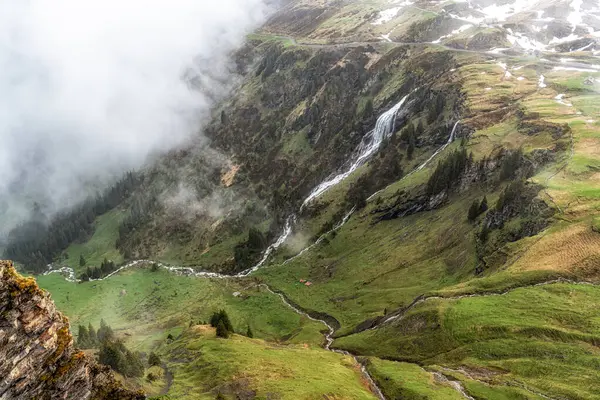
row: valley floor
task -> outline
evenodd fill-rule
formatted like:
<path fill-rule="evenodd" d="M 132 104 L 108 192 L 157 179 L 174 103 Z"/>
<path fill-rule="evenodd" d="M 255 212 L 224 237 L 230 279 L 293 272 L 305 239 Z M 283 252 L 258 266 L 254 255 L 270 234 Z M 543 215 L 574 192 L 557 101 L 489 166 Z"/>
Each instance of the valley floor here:
<path fill-rule="evenodd" d="M 423 138 L 410 156 L 398 130 L 402 172 L 387 186 L 383 186 L 358 209 L 347 203 L 350 191 L 372 173 L 373 163 L 366 163 L 316 199 L 311 210 L 300 214 L 289 237 L 254 274 L 236 278 L 183 276 L 142 263 L 103 280 L 78 283 L 67 282 L 60 274 L 38 275 L 38 284 L 50 292 L 59 309 L 69 316 L 72 328 L 105 320 L 131 348 L 142 353 L 157 352 L 165 364 L 152 370 L 159 380 L 126 379 L 128 385 L 144 388 L 151 395 L 175 399 L 213 399 L 220 393 L 227 398 L 301 399 L 377 399 L 379 388 L 386 399 L 600 399 L 600 217 L 600 71 L 573 69 L 555 57 L 549 64 L 529 56 L 506 56 L 421 45 L 407 48 L 409 63 L 399 72 L 386 64 L 383 89 L 368 98 L 372 107 L 384 109 L 406 83 L 407 69 L 425 74 L 437 59 L 447 62 L 432 85 L 442 93 L 459 86 L 460 116 L 445 108 L 431 124 L 446 122 L 461 126 L 460 137 L 449 143 L 447 128 L 434 138 Z M 437 206 L 409 213 L 401 207 L 422 197 L 440 162 L 463 150 L 496 176 L 473 183 L 466 178 Z M 94 235 L 87 242 L 69 246 L 65 263 L 81 272 L 75 261 L 82 256 L 97 264 L 105 257 L 122 261 L 114 241 L 124 212 L 116 209 L 96 219 Z M 502 198 L 519 175 L 495 179 L 507 154 L 516 154 L 534 167 L 524 178 L 519 196 L 535 191 L 524 208 L 487 231 L 492 212 L 502 213 Z M 230 259 L 241 233 L 199 253 L 198 243 L 176 245 L 163 252 L 159 261 L 187 263 Z M 280 58 L 340 50 L 343 46 L 297 40 L 289 36 L 263 33 L 252 39 L 283 45 Z M 309 160 L 310 147 L 306 131 L 298 130 L 277 145 L 290 156 L 290 163 Z M 207 323 L 213 312 L 226 309 L 237 333 L 228 339 L 218 338 Z M 239 92 L 262 99 L 257 87 L 273 78 L 256 76 Z M 364 53 L 378 60 L 397 57 L 400 46 L 389 45 L 393 56 L 384 49 Z M 469 207 L 485 198 L 488 206 L 471 220 L 467 218 Z M 302 113 L 306 103 L 300 103 L 286 119 L 288 126 Z M 418 126 L 430 118 L 419 110 L 408 123 Z M 589 61 L 587 54 L 571 54 L 577 64 Z M 334 330 L 331 347 L 339 352 L 327 351 L 330 326 Z M 309 62 L 301 59 L 293 64 L 301 70 Z M 347 67 L 345 57 L 330 68 Z M 272 221 L 263 219 L 258 225 L 264 227 Z M 363 49 L 359 42 L 347 47 Z M 254 338 L 244 336 L 250 327 Z"/>

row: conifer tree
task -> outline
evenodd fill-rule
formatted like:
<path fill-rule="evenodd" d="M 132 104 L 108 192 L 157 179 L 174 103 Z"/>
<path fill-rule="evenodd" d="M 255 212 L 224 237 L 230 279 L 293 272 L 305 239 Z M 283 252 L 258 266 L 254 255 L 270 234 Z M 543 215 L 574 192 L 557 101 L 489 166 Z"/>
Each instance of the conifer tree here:
<path fill-rule="evenodd" d="M 480 204 L 479 209 L 479 213 L 481 214 L 488 210 L 488 203 L 487 198 L 488 197 L 484 196 Z"/>
<path fill-rule="evenodd" d="M 225 326 L 222 320 L 219 320 L 219 321 L 216 328 L 216 336 L 219 337 L 224 338 L 228 338 L 229 336 L 229 332 Z"/>
<path fill-rule="evenodd" d="M 151 352 L 148 359 L 148 365 L 151 366 L 159 366 L 161 365 L 161 361 L 157 354 L 153 352 Z"/>
<path fill-rule="evenodd" d="M 468 214 L 468 220 L 471 222 L 475 221 L 475 220 L 479 215 L 480 203 L 478 200 L 474 200 L 469 209 Z"/>
<path fill-rule="evenodd" d="M 248 324 L 246 335 L 247 337 L 251 338 L 255 337 L 253 335 L 253 333 L 249 325 Z"/>
<path fill-rule="evenodd" d="M 90 347 L 90 340 L 89 333 L 86 327 L 82 325 L 78 325 L 78 332 L 77 345 L 79 348 L 86 349 Z"/>
<path fill-rule="evenodd" d="M 95 347 L 98 345 L 98 341 L 97 334 L 92 324 L 90 322 L 88 325 L 88 332 L 90 344 L 91 347 Z"/>

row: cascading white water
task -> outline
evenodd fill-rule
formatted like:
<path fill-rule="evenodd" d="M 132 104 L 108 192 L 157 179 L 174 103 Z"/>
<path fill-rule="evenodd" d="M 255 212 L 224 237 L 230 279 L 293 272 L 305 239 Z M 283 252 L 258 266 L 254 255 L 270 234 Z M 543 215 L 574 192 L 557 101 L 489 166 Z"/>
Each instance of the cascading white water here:
<path fill-rule="evenodd" d="M 455 137 L 456 130 L 460 122 L 461 121 L 457 121 L 454 125 L 447 142 L 437 150 L 434 153 L 431 157 L 430 157 L 423 163 L 414 171 L 412 172 L 416 172 L 421 170 L 432 160 L 449 145 L 454 141 Z"/>
<path fill-rule="evenodd" d="M 426 161 L 422 163 L 416 168 L 403 177 L 402 180 L 421 170 L 427 166 L 432 160 L 450 144 L 454 141 L 457 128 L 460 122 L 459 119 L 454 125 L 450 133 L 450 135 L 446 143 L 436 150 Z M 379 190 L 371 195 L 366 201 L 370 201 L 374 198 L 380 193 L 386 190 L 386 189 L 392 185 L 388 185 L 388 186 L 384 188 Z"/>
<path fill-rule="evenodd" d="M 303 202 L 301 209 L 307 204 L 324 193 L 329 189 L 341 182 L 376 153 L 384 139 L 388 138 L 394 133 L 396 115 L 408 98 L 410 94 L 404 97 L 395 105 L 377 119 L 375 128 L 364 136 L 355 153 L 349 168 L 345 171 L 322 183 L 315 188 Z M 266 262 L 269 256 L 285 242 L 291 233 L 297 218 L 294 213 L 287 218 L 282 234 L 265 251 L 261 259 L 256 265 L 233 276 L 233 277 L 243 277 L 247 276 L 254 272 Z M 159 263 L 155 264 L 172 272 L 189 275 L 219 278 L 232 277 L 227 275 L 209 272 L 197 272 L 191 267 L 174 267 Z M 45 273 L 62 273 L 68 275 L 67 281 L 79 282 L 72 268 L 65 267 L 55 270 L 51 270 Z M 136 266 L 141 263 L 153 263 L 149 260 L 136 260 L 124 265 L 103 278 L 96 280 L 102 280 L 114 275 L 125 269 Z M 353 209 L 333 231 L 337 229 L 346 222 L 355 209 Z M 323 240 L 323 236 L 318 239 L 316 244 Z"/>
<path fill-rule="evenodd" d="M 388 138 L 395 130 L 395 119 L 398 112 L 409 96 L 408 94 L 390 109 L 382 114 L 377 120 L 375 128 L 364 136 L 357 149 L 349 168 L 345 171 L 322 183 L 315 188 L 303 202 L 300 211 L 307 204 L 327 191 L 327 190 L 341 182 L 376 153 L 384 139 Z M 240 277 L 247 276 L 255 271 L 263 265 L 271 254 L 285 242 L 289 236 L 296 221 L 296 215 L 294 213 L 288 217 L 283 231 L 276 241 L 266 249 L 260 261 L 253 267 L 235 275 Z"/>
<path fill-rule="evenodd" d="M 266 261 L 272 252 L 280 247 L 287 239 L 291 233 L 293 226 L 296 221 L 296 217 L 294 213 L 287 218 L 284 229 L 282 233 L 275 242 L 268 247 L 265 251 L 260 261 L 253 267 L 239 273 L 235 276 L 242 277 L 247 276 L 255 271 L 263 265 Z"/>
<path fill-rule="evenodd" d="M 303 202 L 301 209 L 313 200 L 320 196 L 328 190 L 342 181 L 363 164 L 376 153 L 384 139 L 388 138 L 395 132 L 395 121 L 397 113 L 406 101 L 410 94 L 403 98 L 395 105 L 390 109 L 381 115 L 377 120 L 375 128 L 364 136 L 356 151 L 353 159 L 348 169 L 323 182 L 316 187 Z"/>
<path fill-rule="evenodd" d="M 348 220 L 355 211 L 357 207 L 353 207 L 344 217 L 341 222 L 337 224 L 330 230 L 320 236 L 314 243 L 303 249 L 296 255 L 288 259 L 283 262 L 284 265 L 294 260 L 295 259 L 301 257 L 305 253 L 323 241 L 328 235 L 337 230 L 341 228 Z"/>

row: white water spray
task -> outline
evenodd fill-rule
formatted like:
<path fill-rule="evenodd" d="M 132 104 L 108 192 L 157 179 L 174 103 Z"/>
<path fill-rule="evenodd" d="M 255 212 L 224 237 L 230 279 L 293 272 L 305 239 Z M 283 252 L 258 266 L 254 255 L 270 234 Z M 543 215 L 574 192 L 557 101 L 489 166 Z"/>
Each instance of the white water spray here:
<path fill-rule="evenodd" d="M 432 156 L 429 157 L 426 161 L 421 164 L 416 168 L 403 177 L 401 180 L 406 178 L 419 171 L 426 167 L 431 161 L 449 145 L 453 142 L 456 136 L 456 130 L 460 122 L 460 120 L 454 124 L 447 142 L 435 151 Z M 366 201 L 370 201 L 374 198 L 380 193 L 384 191 L 392 185 L 396 183 L 395 181 L 394 183 L 372 194 Z"/>
<path fill-rule="evenodd" d="M 397 114 L 408 98 L 410 94 L 404 97 L 390 109 L 382 114 L 377 120 L 375 128 L 364 136 L 356 151 L 350 167 L 345 171 L 322 183 L 315 188 L 303 202 L 301 209 L 307 204 L 324 193 L 329 189 L 342 181 L 367 161 L 376 153 L 384 139 L 388 138 L 395 132 L 395 121 Z M 286 220 L 283 232 L 265 251 L 260 261 L 253 267 L 232 276 L 237 277 L 245 277 L 253 273 L 265 263 L 270 255 L 284 243 L 290 235 L 297 219 L 296 215 L 292 214 Z M 196 272 L 193 267 L 173 267 L 160 263 L 156 263 L 160 267 L 176 273 L 194 276 L 201 276 L 218 278 L 233 277 L 228 275 L 209 272 Z M 64 267 L 54 270 L 50 264 L 49 269 L 45 274 L 54 273 L 63 273 L 68 281 L 79 282 L 72 268 Z M 124 265 L 103 278 L 96 280 L 102 280 L 112 276 L 125 269 L 144 263 L 154 263 L 149 260 L 136 260 Z M 340 228 L 350 217 L 354 211 L 353 208 L 332 231 Z M 303 250 L 296 258 L 324 239 L 326 234 L 320 237 L 316 243 Z"/>
<path fill-rule="evenodd" d="M 305 253 L 314 247 L 319 244 L 330 234 L 335 231 L 339 230 L 349 219 L 356 209 L 356 205 L 347 213 L 341 221 L 330 230 L 320 236 L 314 243 L 303 249 L 296 255 L 288 259 L 283 262 L 284 265 L 294 260 L 295 259 L 301 257 Z"/>
<path fill-rule="evenodd" d="M 395 120 L 398 112 L 410 94 L 405 96 L 402 100 L 390 109 L 381 115 L 377 120 L 375 128 L 364 136 L 355 153 L 355 157 L 350 166 L 347 170 L 323 182 L 316 187 L 303 202 L 301 209 L 313 200 L 320 196 L 331 188 L 345 179 L 353 172 L 367 161 L 376 153 L 384 139 L 388 138 L 395 132 Z"/>
<path fill-rule="evenodd" d="M 375 128 L 364 136 L 355 153 L 354 159 L 347 170 L 320 184 L 315 188 L 303 202 L 300 211 L 307 204 L 324 193 L 328 190 L 342 181 L 372 157 L 376 153 L 384 139 L 388 138 L 395 132 L 395 123 L 396 115 L 408 98 L 410 94 L 404 97 L 395 105 L 390 109 L 382 114 L 377 120 Z M 266 262 L 269 256 L 287 240 L 297 219 L 296 215 L 293 214 L 288 217 L 283 231 L 276 241 L 266 249 L 260 261 L 253 267 L 237 274 L 236 276 L 244 277 L 254 272 Z M 343 222 L 344 224 L 352 213 L 352 210 Z"/>
<path fill-rule="evenodd" d="M 254 272 L 264 264 L 273 251 L 279 248 L 287 239 L 291 233 L 293 226 L 296 221 L 296 217 L 294 213 L 287 218 L 284 229 L 282 233 L 275 242 L 268 247 L 265 251 L 260 261 L 253 267 L 239 273 L 235 276 L 244 277 Z"/>

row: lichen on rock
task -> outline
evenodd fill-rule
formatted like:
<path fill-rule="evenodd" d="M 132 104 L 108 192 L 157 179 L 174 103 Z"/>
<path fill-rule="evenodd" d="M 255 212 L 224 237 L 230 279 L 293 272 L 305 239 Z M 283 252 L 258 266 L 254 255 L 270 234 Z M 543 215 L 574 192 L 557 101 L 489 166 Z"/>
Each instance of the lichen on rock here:
<path fill-rule="evenodd" d="M 34 279 L 20 276 L 15 269 L 11 261 L 0 261 L 0 398 L 8 400 L 13 399 L 72 399 L 83 400 L 122 399 L 126 400 L 145 399 L 144 393 L 126 390 L 120 383 L 116 381 L 109 368 L 98 364 L 73 346 L 73 339 L 69 331 L 69 320 L 57 310 L 49 294 L 38 287 Z"/>

